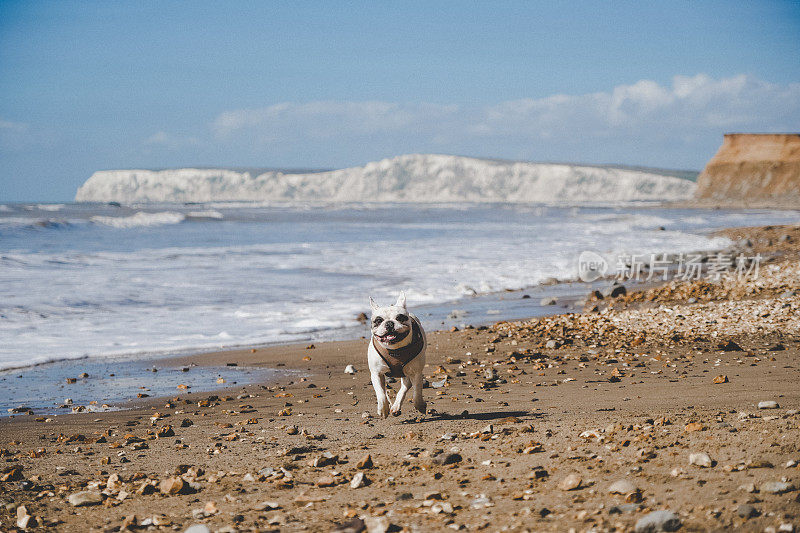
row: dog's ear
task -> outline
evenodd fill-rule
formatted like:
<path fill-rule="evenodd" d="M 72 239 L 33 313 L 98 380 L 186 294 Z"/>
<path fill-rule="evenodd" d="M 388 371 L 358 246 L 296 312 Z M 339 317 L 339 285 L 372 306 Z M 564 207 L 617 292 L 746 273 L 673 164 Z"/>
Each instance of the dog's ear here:
<path fill-rule="evenodd" d="M 400 307 L 404 309 L 406 308 L 406 297 L 404 291 L 401 291 L 396 303 L 395 306 Z"/>
<path fill-rule="evenodd" d="M 369 298 L 370 306 L 372 310 L 372 311 L 376 311 L 380 308 L 379 307 L 372 298 L 371 295 Z"/>

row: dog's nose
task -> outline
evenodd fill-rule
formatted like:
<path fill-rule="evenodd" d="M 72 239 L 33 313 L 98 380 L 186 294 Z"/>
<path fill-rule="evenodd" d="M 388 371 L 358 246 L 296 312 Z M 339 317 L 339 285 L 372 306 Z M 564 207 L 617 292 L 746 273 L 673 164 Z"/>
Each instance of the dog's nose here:
<path fill-rule="evenodd" d="M 388 330 L 393 330 L 394 328 L 394 323 L 391 321 L 386 321 L 385 324 L 385 328 Z"/>

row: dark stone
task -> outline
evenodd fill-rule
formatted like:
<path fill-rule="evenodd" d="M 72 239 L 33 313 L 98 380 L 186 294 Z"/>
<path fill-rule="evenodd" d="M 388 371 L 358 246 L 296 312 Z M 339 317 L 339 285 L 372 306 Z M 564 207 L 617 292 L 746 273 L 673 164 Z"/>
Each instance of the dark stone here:
<path fill-rule="evenodd" d="M 366 526 L 364 522 L 361 518 L 356 517 L 346 522 L 341 524 L 337 524 L 331 531 L 331 533 L 360 533 L 366 530 Z"/>
<path fill-rule="evenodd" d="M 462 456 L 457 453 L 453 453 L 443 452 L 433 457 L 432 463 L 436 465 L 443 465 L 454 464 L 462 461 Z"/>
<path fill-rule="evenodd" d="M 726 343 L 720 343 L 718 346 L 719 349 L 723 351 L 743 351 L 740 345 L 735 342 L 731 340 Z"/>

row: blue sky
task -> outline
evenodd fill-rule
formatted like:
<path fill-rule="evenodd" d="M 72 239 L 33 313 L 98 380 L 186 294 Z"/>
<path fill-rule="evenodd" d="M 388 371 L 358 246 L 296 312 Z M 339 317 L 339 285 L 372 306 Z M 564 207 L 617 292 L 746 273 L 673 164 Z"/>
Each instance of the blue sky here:
<path fill-rule="evenodd" d="M 204 166 L 343 167 L 410 152 L 432 152 L 531 160 L 629 164 L 698 169 L 714 154 L 725 131 L 800 131 L 800 5 L 796 2 L 454 2 L 32 2 L 0 1 L 0 201 L 71 199 L 77 187 L 96 169 Z"/>

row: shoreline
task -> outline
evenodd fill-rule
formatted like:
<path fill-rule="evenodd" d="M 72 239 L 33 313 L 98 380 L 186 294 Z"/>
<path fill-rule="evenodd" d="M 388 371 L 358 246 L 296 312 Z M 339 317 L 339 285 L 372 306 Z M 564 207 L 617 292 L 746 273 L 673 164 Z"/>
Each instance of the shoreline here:
<path fill-rule="evenodd" d="M 356 340 L 244 350 L 183 357 L 182 364 L 281 364 L 304 373 L 283 382 L 230 387 L 223 392 L 188 394 L 178 391 L 170 400 L 147 398 L 132 410 L 47 417 L 22 416 L 0 420 L 5 440 L 2 452 L 0 528 L 11 529 L 21 515 L 58 530 L 182 529 L 197 523 L 219 531 L 331 531 L 349 521 L 354 530 L 384 531 L 388 526 L 421 530 L 499 530 L 498 518 L 509 531 L 630 530 L 653 510 L 674 512 L 685 530 L 735 529 L 758 530 L 799 522 L 800 446 L 800 329 L 795 329 L 800 316 L 800 226 L 725 229 L 730 236 L 750 240 L 752 252 L 772 255 L 758 281 L 729 279 L 716 284 L 679 280 L 627 295 L 596 311 L 500 322 L 489 327 L 430 332 L 425 378 L 445 385 L 424 389 L 430 412 L 420 419 L 407 404 L 400 418 L 376 419 L 375 400 L 366 368 L 365 341 Z M 354 364 L 357 374 L 343 374 L 346 364 Z"/>

